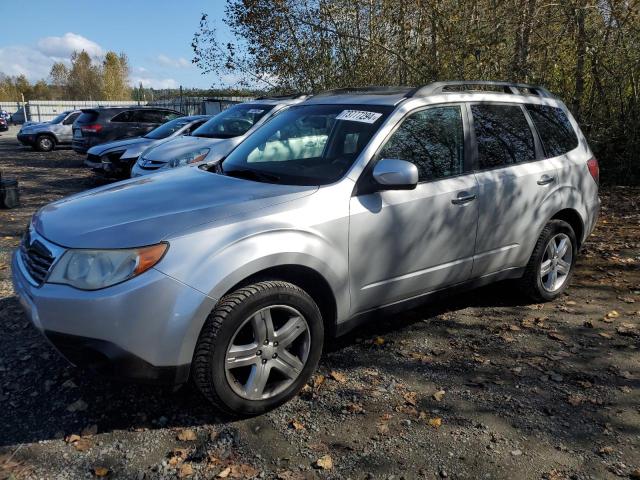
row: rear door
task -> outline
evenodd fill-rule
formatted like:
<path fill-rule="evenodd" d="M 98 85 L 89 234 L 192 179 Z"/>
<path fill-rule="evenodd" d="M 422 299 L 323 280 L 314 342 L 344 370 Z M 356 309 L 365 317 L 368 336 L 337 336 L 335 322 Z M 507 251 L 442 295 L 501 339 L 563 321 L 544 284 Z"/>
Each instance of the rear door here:
<path fill-rule="evenodd" d="M 149 109 L 145 109 L 136 111 L 135 118 L 138 124 L 137 126 L 140 136 L 145 134 L 156 128 L 166 122 L 176 118 L 180 115 L 165 110 Z"/>
<path fill-rule="evenodd" d="M 476 178 L 478 184 L 479 220 L 472 276 L 477 277 L 515 267 L 525 266 L 542 227 L 557 207 L 559 196 L 553 196 L 558 187 L 556 161 L 545 158 L 539 140 L 524 106 L 516 104 L 498 103 L 478 103 L 470 105 L 475 159 Z"/>
<path fill-rule="evenodd" d="M 136 137 L 141 135 L 136 116 L 136 110 L 124 110 L 111 118 L 109 128 L 104 139 L 105 141 L 125 138 Z"/>
<path fill-rule="evenodd" d="M 419 169 L 419 182 L 415 190 L 393 190 L 359 194 L 351 198 L 350 207 L 349 263 L 353 314 L 443 287 L 465 281 L 471 274 L 478 216 L 477 185 L 467 154 L 465 132 L 468 128 L 464 105 L 451 104 L 428 107 L 410 114 L 405 118 L 387 140 L 370 167 L 381 158 L 394 158 L 413 162 Z"/>

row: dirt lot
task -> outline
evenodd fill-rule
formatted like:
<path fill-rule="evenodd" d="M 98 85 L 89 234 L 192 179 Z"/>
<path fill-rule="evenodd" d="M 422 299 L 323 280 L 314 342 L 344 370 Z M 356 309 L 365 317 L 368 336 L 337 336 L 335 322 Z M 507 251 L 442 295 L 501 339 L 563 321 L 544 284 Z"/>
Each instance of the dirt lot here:
<path fill-rule="evenodd" d="M 274 412 L 253 419 L 233 420 L 219 415 L 189 386 L 173 392 L 151 387 L 124 385 L 91 376 L 66 364 L 27 321 L 11 289 L 9 259 L 31 214 L 44 203 L 103 183 L 82 167 L 82 158 L 67 149 L 43 155 L 17 145 L 12 134 L 0 134 L 0 168 L 7 177 L 18 177 L 21 185 L 22 208 L 0 213 L 0 478 L 179 478 L 372 478 L 569 479 L 640 478 L 640 189 L 607 188 L 602 190 L 603 210 L 599 226 L 582 252 L 572 286 L 563 299 L 544 305 L 524 304 L 508 284 L 500 284 L 463 294 L 404 315 L 381 319 L 332 344 L 324 354 L 318 374 L 300 396 Z"/>

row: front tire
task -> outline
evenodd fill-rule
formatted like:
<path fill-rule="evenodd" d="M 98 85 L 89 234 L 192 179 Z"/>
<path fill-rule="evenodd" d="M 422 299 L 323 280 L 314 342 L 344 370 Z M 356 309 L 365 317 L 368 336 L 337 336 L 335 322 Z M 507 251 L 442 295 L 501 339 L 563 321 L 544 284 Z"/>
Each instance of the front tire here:
<path fill-rule="evenodd" d="M 536 302 L 552 301 L 564 292 L 568 286 L 572 277 L 577 255 L 577 242 L 575 234 L 571 226 L 565 221 L 555 219 L 548 222 L 543 229 L 539 237 L 524 274 L 519 283 L 520 288 L 527 297 Z"/>
<path fill-rule="evenodd" d="M 42 135 L 37 137 L 35 145 L 35 150 L 42 152 L 48 152 L 52 150 L 55 146 L 55 140 L 49 135 Z"/>
<path fill-rule="evenodd" d="M 310 296 L 300 288 L 290 283 L 281 281 L 263 281 L 239 289 L 223 297 L 206 321 L 200 334 L 194 354 L 192 376 L 194 382 L 207 399 L 224 412 L 237 415 L 256 415 L 275 408 L 293 397 L 309 379 L 316 368 L 321 355 L 324 333 L 322 318 L 318 307 Z"/>

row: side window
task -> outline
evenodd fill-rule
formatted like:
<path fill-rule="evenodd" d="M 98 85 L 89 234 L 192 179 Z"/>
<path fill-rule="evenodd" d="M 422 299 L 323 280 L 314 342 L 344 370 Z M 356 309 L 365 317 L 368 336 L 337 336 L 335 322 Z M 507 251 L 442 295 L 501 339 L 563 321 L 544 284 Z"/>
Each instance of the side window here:
<path fill-rule="evenodd" d="M 111 122 L 125 123 L 130 122 L 134 122 L 134 111 L 125 111 L 118 114 L 111 119 Z"/>
<path fill-rule="evenodd" d="M 70 125 L 74 123 L 74 122 L 79 116 L 81 112 L 75 112 L 67 117 L 63 122 L 63 125 Z"/>
<path fill-rule="evenodd" d="M 536 158 L 534 140 L 530 127 L 520 106 L 514 105 L 476 104 L 471 106 L 478 153 L 479 169 L 487 169 L 535 160 Z"/>
<path fill-rule="evenodd" d="M 552 157 L 562 155 L 578 146 L 578 139 L 574 130 L 567 116 L 563 110 L 555 107 L 538 105 L 527 105 L 527 109 L 537 130 L 544 147 L 546 155 Z"/>
<path fill-rule="evenodd" d="M 192 126 L 188 128 L 188 129 L 185 133 L 191 134 L 195 130 L 206 122 L 206 120 L 202 120 L 202 121 L 195 122 Z"/>
<path fill-rule="evenodd" d="M 134 121 L 141 123 L 164 123 L 164 115 L 163 117 L 164 112 L 156 110 L 139 110 L 135 112 Z"/>
<path fill-rule="evenodd" d="M 178 118 L 183 115 L 174 112 L 166 111 L 162 111 L 160 112 L 161 116 L 160 122 L 164 123 L 165 122 Z"/>
<path fill-rule="evenodd" d="M 463 172 L 464 158 L 464 138 L 461 108 L 457 106 L 443 106 L 430 108 L 411 114 L 392 135 L 379 154 L 378 158 L 394 158 L 410 161 L 417 166 L 419 173 L 419 181 L 433 180 L 458 175 Z"/>

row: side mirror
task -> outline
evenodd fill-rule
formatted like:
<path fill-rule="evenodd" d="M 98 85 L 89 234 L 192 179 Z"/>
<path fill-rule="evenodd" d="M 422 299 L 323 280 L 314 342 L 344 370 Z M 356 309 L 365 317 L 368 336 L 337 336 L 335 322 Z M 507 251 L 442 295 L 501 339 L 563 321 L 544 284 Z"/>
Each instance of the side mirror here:
<path fill-rule="evenodd" d="M 418 182 L 418 168 L 412 163 L 404 160 L 396 159 L 381 159 L 376 165 L 373 170 L 373 178 L 380 187 L 381 190 L 410 190 L 415 189 Z"/>

